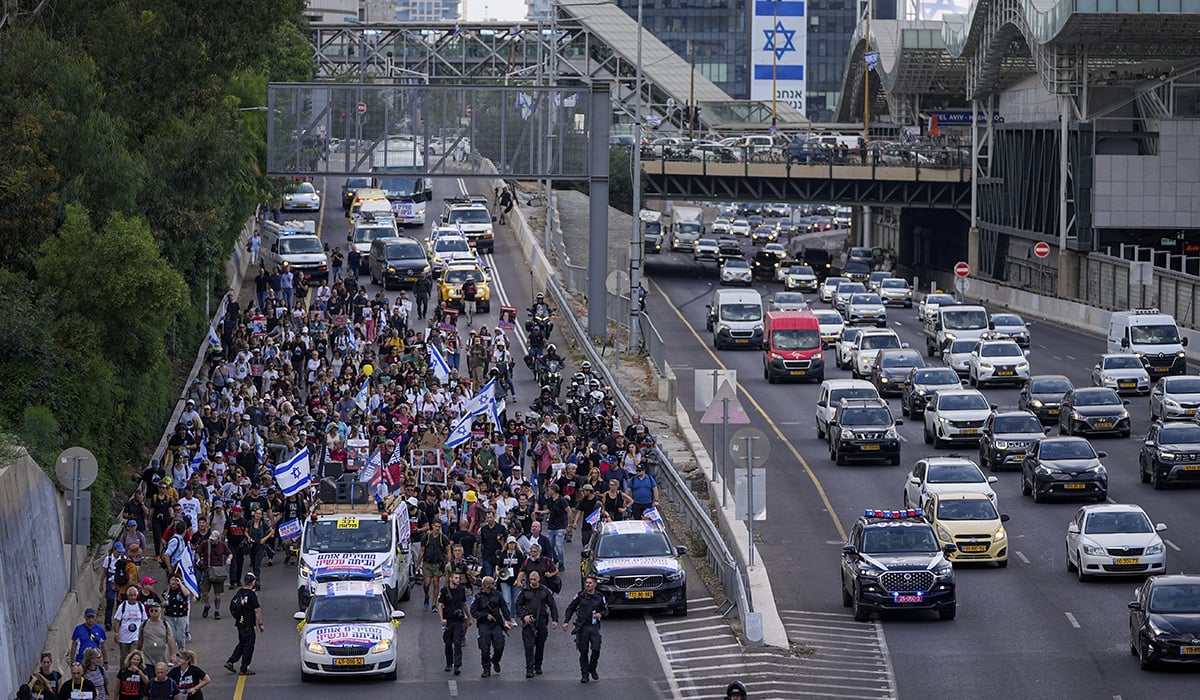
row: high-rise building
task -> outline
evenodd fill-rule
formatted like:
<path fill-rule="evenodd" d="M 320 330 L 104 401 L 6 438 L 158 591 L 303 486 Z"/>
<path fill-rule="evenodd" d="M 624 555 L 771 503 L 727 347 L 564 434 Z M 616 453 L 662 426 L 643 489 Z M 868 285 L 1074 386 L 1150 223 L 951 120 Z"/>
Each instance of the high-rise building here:
<path fill-rule="evenodd" d="M 856 0 L 808 0 L 806 100 L 805 111 L 807 118 L 817 122 L 831 122 L 840 97 L 851 37 L 857 23 Z M 896 0 L 890 0 L 893 9 Z"/>
<path fill-rule="evenodd" d="M 308 21 L 314 23 L 331 23 L 342 22 L 347 17 L 358 17 L 360 13 L 360 0 L 308 0 L 304 14 Z"/>
<path fill-rule="evenodd" d="M 461 19 L 460 0 L 395 0 L 395 17 L 396 21 L 413 22 L 431 22 Z"/>

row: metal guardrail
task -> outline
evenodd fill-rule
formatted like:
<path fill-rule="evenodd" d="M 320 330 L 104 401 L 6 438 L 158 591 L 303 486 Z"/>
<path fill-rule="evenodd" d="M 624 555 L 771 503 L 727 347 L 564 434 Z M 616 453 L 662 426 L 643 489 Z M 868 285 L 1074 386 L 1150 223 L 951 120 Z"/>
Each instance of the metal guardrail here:
<path fill-rule="evenodd" d="M 660 376 L 667 376 L 666 353 L 665 344 L 660 334 L 647 313 L 643 311 L 638 318 L 641 332 L 639 336 L 650 359 Z"/>
<path fill-rule="evenodd" d="M 656 447 L 654 451 L 659 464 L 663 467 L 656 473 L 659 483 L 679 509 L 692 532 L 700 537 L 705 545 L 707 562 L 721 581 L 727 596 L 735 603 L 739 614 L 750 610 L 748 581 L 704 505 L 698 500 L 666 454 Z M 566 293 L 555 278 L 548 279 L 547 290 L 557 307 L 569 311 L 561 316 L 566 320 L 560 326 L 564 333 L 570 333 L 596 370 L 602 374 L 607 385 L 613 388 L 618 410 L 627 422 L 636 411 L 618 384 L 616 377 L 602 360 L 576 315 L 571 311 Z"/>

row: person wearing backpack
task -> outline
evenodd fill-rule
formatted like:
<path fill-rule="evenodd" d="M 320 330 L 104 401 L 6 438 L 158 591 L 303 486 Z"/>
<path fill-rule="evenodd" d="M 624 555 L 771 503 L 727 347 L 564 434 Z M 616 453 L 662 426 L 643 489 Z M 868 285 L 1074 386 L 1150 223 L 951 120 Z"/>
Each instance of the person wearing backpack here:
<path fill-rule="evenodd" d="M 157 662 L 154 667 L 155 675 L 150 680 L 146 687 L 145 696 L 146 700 L 176 700 L 179 693 L 178 686 L 174 680 L 168 676 L 168 665 L 164 662 Z"/>
<path fill-rule="evenodd" d="M 234 620 L 238 635 L 238 642 L 224 666 L 229 672 L 244 675 L 256 675 L 250 668 L 256 643 L 256 632 L 264 631 L 260 604 L 254 588 L 258 577 L 251 572 L 244 575 L 242 587 L 233 594 L 229 611 Z M 240 671 L 234 664 L 241 660 Z"/>
<path fill-rule="evenodd" d="M 105 597 L 104 626 L 106 631 L 111 631 L 112 616 L 116 606 L 118 586 L 115 582 L 115 578 L 119 563 L 124 559 L 125 547 L 119 540 L 113 542 L 109 552 L 100 563 L 106 573 L 100 584 L 101 592 Z M 125 566 L 120 567 L 124 572 Z"/>

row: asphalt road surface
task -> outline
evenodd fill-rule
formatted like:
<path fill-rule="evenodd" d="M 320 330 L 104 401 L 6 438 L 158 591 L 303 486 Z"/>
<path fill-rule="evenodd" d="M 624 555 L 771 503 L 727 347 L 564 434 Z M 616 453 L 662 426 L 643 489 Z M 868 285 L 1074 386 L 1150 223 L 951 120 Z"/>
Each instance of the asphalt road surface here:
<path fill-rule="evenodd" d="M 883 626 L 898 695 L 904 698 L 1180 698 L 1195 697 L 1199 677 L 1192 669 L 1143 672 L 1129 651 L 1127 609 L 1137 578 L 1081 583 L 1065 570 L 1065 527 L 1080 504 L 1069 502 L 1038 504 L 1020 494 L 1018 472 L 1005 472 L 996 487 L 1001 512 L 1009 514 L 1010 564 L 1006 570 L 987 565 L 958 567 L 958 616 L 954 622 L 939 622 L 932 616 L 884 616 Z M 694 263 L 688 252 L 647 256 L 649 312 L 667 344 L 669 360 L 679 378 L 679 398 L 689 410 L 693 405 L 693 369 L 729 368 L 738 370 L 739 396 L 754 425 L 769 436 L 767 521 L 756 525 L 759 543 L 784 618 L 797 613 L 851 618 L 840 602 L 838 561 L 845 533 L 864 508 L 899 508 L 904 479 L 916 458 L 936 451 L 922 442 L 921 421 L 904 421 L 901 466 L 834 466 L 816 433 L 814 411 L 817 388 L 814 384 L 769 385 L 763 377 L 760 351 L 712 351 L 711 336 L 704 331 L 705 306 L 717 284 L 716 263 Z M 1147 399 L 1131 397 L 1132 439 L 1095 438 L 1096 449 L 1106 451 L 1111 500 L 1142 505 L 1153 521 L 1167 524 L 1167 569 L 1172 572 L 1200 570 L 1200 549 L 1195 544 L 1200 518 L 1195 489 L 1157 491 L 1139 482 L 1136 456 L 1149 424 Z M 1077 385 L 1088 385 L 1091 365 L 1103 350 L 1103 339 L 1067 330 L 1047 320 L 1032 324 L 1031 372 L 1065 374 Z M 915 309 L 889 309 L 889 324 L 909 346 L 925 352 Z M 1018 389 L 986 388 L 991 404 L 1015 407 Z M 837 369 L 827 351 L 826 378 L 849 377 L 849 371 Z M 754 283 L 765 296 L 783 289 L 779 283 Z M 707 445 L 712 432 L 690 415 Z M 898 397 L 888 401 L 896 418 L 901 416 Z M 960 448 L 955 450 L 977 460 L 976 448 Z"/>

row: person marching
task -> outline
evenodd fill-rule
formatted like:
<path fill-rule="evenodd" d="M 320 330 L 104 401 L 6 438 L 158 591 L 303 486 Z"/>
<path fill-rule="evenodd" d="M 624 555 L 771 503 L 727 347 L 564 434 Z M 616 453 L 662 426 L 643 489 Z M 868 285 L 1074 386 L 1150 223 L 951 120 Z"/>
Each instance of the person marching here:
<path fill-rule="evenodd" d="M 256 631 L 264 631 L 260 604 L 254 588 L 258 577 L 252 573 L 245 573 L 243 580 L 243 587 L 233 594 L 233 599 L 230 604 L 230 611 L 233 616 L 238 635 L 238 642 L 224 666 L 229 672 L 244 675 L 255 675 L 254 671 L 250 669 L 256 642 Z M 240 671 L 235 665 L 240 659 L 241 664 Z"/>
<path fill-rule="evenodd" d="M 505 632 L 514 625 L 504 596 L 496 587 L 495 579 L 491 576 L 485 576 L 482 580 L 482 588 L 475 598 L 471 607 L 471 612 L 477 623 L 479 634 L 478 642 L 481 654 L 482 671 L 481 678 L 489 678 L 493 672 L 499 674 L 501 670 L 500 664 L 505 644 Z"/>
<path fill-rule="evenodd" d="M 460 574 L 450 573 L 446 587 L 442 588 L 437 603 L 437 611 L 441 622 L 446 660 L 445 672 L 453 671 L 454 675 L 460 675 L 462 660 L 462 650 L 466 630 L 470 625 L 471 613 L 466 600 L 466 589 L 460 585 Z"/>
<path fill-rule="evenodd" d="M 595 576 L 590 575 L 585 578 L 584 587 L 567 606 L 564 614 L 562 627 L 566 632 L 568 622 L 577 613 L 574 631 L 579 657 L 581 676 L 581 683 L 587 683 L 591 680 L 599 680 L 597 669 L 601 646 L 600 620 L 607 616 L 609 611 L 605 597 L 596 590 L 597 580 Z"/>
<path fill-rule="evenodd" d="M 547 634 L 547 621 L 551 629 L 556 628 L 558 623 L 558 609 L 553 595 L 548 588 L 541 585 L 541 575 L 536 571 L 530 571 L 528 578 L 528 586 L 521 591 L 517 603 L 517 615 L 524 623 L 522 634 L 525 655 L 527 679 L 543 673 L 542 665 Z"/>

